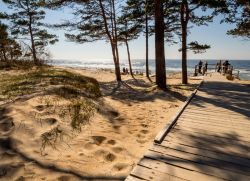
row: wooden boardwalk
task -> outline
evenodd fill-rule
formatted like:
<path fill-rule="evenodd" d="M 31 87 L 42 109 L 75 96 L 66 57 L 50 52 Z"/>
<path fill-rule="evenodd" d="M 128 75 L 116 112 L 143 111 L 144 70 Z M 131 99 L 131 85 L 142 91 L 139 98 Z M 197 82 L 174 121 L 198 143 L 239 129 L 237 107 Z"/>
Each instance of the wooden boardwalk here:
<path fill-rule="evenodd" d="M 147 180 L 154 181 L 172 181 L 190 180 L 201 181 L 206 180 L 210 181 L 217 180 L 221 180 L 250 181 L 250 87 L 245 86 L 227 81 L 220 74 L 214 74 L 210 77 L 205 77 L 204 83 L 199 89 L 196 95 L 191 101 L 177 121 L 175 125 L 160 144 L 154 143 L 144 156 L 138 163 L 127 178 L 127 181 Z"/>

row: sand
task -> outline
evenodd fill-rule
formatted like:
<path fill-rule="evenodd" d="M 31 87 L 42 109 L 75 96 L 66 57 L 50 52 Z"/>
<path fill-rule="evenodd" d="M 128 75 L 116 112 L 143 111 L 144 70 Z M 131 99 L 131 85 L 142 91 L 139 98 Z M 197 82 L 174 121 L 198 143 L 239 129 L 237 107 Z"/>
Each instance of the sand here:
<path fill-rule="evenodd" d="M 68 115 L 62 116 L 58 116 L 58 112 L 67 104 L 67 100 L 59 101 L 57 97 L 52 95 L 48 96 L 37 95 L 28 99 L 21 99 L 9 104 L 2 105 L 0 111 L 0 180 L 59 180 L 63 181 L 74 180 L 124 180 L 129 173 L 153 142 L 155 136 L 174 115 L 185 100 L 191 93 L 200 80 L 190 80 L 190 86 L 185 86 L 180 84 L 181 81 L 179 73 L 168 78 L 169 91 L 165 92 L 157 89 L 155 85 L 142 76 L 136 76 L 136 79 L 132 79 L 129 75 L 122 75 L 123 83 L 118 85 L 115 80 L 114 73 L 110 70 L 92 70 L 67 68 L 68 71 L 79 73 L 97 79 L 101 86 L 102 96 L 98 101 L 98 109 L 91 118 L 88 124 L 84 125 L 81 129 L 72 131 L 66 122 Z M 47 136 L 53 140 L 49 145 L 46 141 Z M 49 103 L 53 103 L 48 106 L 44 106 Z"/>

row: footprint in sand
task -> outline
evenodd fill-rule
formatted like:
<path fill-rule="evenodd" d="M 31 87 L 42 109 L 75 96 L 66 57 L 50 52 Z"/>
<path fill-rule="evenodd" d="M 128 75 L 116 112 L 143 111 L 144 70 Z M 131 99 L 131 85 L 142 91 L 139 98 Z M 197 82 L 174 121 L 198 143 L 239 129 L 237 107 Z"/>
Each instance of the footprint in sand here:
<path fill-rule="evenodd" d="M 142 123 L 141 126 L 147 128 L 149 126 L 146 124 Z"/>
<path fill-rule="evenodd" d="M 139 138 L 144 138 L 145 136 L 139 133 L 140 134 L 135 135 Z"/>
<path fill-rule="evenodd" d="M 108 161 L 112 162 L 116 159 L 116 155 L 108 151 L 104 150 L 100 149 L 102 150 L 98 150 L 94 152 L 94 156 L 98 158 L 105 159 L 103 160 Z"/>
<path fill-rule="evenodd" d="M 89 142 L 85 144 L 84 147 L 85 149 L 89 150 L 94 149 L 94 148 L 96 144 Z"/>
<path fill-rule="evenodd" d="M 105 142 L 106 138 L 107 137 L 101 136 L 93 136 L 91 137 L 92 139 L 94 144 L 98 145 L 98 146 L 102 144 L 104 140 Z"/>
<path fill-rule="evenodd" d="M 46 105 L 38 105 L 34 107 L 36 108 L 35 109 L 40 112 L 44 111 L 45 109 L 50 107 L 52 106 Z"/>
<path fill-rule="evenodd" d="M 108 111 L 108 112 L 111 116 L 116 117 L 120 116 L 119 115 L 119 112 L 111 110 Z"/>
<path fill-rule="evenodd" d="M 116 171 L 122 171 L 128 168 L 130 166 L 128 164 L 124 163 L 117 163 L 113 166 L 113 170 Z"/>
<path fill-rule="evenodd" d="M 71 176 L 60 176 L 60 178 L 59 176 L 57 180 L 60 181 L 68 181 L 73 180 Z"/>
<path fill-rule="evenodd" d="M 117 157 L 113 154 L 111 153 L 107 153 L 109 154 L 105 155 L 105 157 L 104 157 L 106 161 L 108 161 L 113 162 L 116 158 Z"/>
<path fill-rule="evenodd" d="M 142 140 L 137 139 L 136 141 L 141 144 L 146 143 L 148 141 Z"/>
<path fill-rule="evenodd" d="M 112 150 L 113 152 L 118 153 L 119 153 L 125 150 L 124 148 L 120 147 L 113 147 Z"/>
<path fill-rule="evenodd" d="M 116 141 L 114 140 L 109 140 L 108 139 L 107 144 L 114 145 L 116 144 Z"/>
<path fill-rule="evenodd" d="M 47 118 L 42 121 L 49 125 L 53 125 L 58 122 L 57 119 L 53 118 Z"/>
<path fill-rule="evenodd" d="M 0 120 L 0 133 L 8 132 L 9 131 L 14 128 L 14 124 L 11 118 L 7 118 Z"/>
<path fill-rule="evenodd" d="M 114 129 L 118 129 L 122 126 L 115 125 L 113 127 Z"/>
<path fill-rule="evenodd" d="M 149 131 L 144 129 L 140 131 L 141 133 L 145 134 L 149 133 Z"/>

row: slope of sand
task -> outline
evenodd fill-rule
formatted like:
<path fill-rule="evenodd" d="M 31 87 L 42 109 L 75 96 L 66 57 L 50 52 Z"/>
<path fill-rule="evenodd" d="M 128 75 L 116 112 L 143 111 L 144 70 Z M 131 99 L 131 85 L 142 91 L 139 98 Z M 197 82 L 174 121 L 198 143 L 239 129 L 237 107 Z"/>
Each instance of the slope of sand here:
<path fill-rule="evenodd" d="M 187 86 L 180 85 L 180 76 L 176 75 L 168 79 L 170 86 L 168 92 L 158 90 L 152 83 L 142 76 L 136 76 L 136 80 L 127 75 L 122 76 L 124 83 L 117 84 L 114 77 L 114 73 L 109 70 L 91 70 L 73 69 L 69 68 L 66 70 L 95 78 L 99 81 L 103 95 L 97 102 L 98 105 L 94 115 L 87 124 L 77 130 L 72 131 L 68 123 L 69 115 L 63 115 L 63 109 L 68 103 L 66 99 L 59 101 L 57 96 L 53 95 L 39 96 L 23 100 L 18 100 L 12 103 L 1 106 L 0 113 L 0 180 L 59 180 L 63 181 L 74 180 L 123 180 L 129 173 L 137 162 L 152 143 L 155 136 L 171 118 L 177 111 L 179 107 L 194 88 L 201 80 L 190 80 L 191 85 Z"/>

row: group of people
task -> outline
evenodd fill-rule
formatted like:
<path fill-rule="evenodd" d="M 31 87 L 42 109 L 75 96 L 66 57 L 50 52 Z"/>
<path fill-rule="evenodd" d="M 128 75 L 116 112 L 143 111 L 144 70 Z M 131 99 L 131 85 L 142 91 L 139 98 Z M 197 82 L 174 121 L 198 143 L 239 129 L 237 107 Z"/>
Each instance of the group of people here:
<path fill-rule="evenodd" d="M 207 60 L 203 65 L 203 62 L 200 60 L 198 64 L 198 73 L 202 74 L 203 75 L 207 72 L 208 66 Z"/>
<path fill-rule="evenodd" d="M 216 68 L 217 72 L 221 73 L 221 72 L 225 73 L 229 73 L 228 72 L 230 65 L 229 61 L 227 60 L 222 63 L 221 59 L 216 65 L 215 70 Z"/>
<path fill-rule="evenodd" d="M 126 75 L 130 73 L 129 72 L 128 68 L 123 67 L 122 73 L 124 74 L 122 75 Z"/>
<path fill-rule="evenodd" d="M 221 59 L 216 65 L 215 67 L 215 71 L 219 72 L 220 73 L 230 73 L 229 71 L 231 70 L 229 61 L 227 60 L 222 63 Z M 206 73 L 208 69 L 208 65 L 207 61 L 204 63 L 200 60 L 197 66 L 196 67 L 195 72 L 195 76 L 197 76 L 199 74 L 205 75 L 205 73 Z"/>

